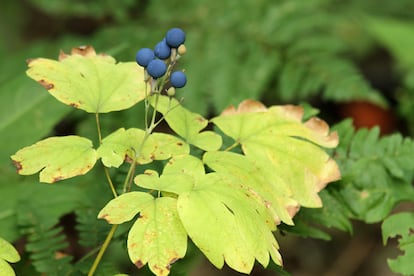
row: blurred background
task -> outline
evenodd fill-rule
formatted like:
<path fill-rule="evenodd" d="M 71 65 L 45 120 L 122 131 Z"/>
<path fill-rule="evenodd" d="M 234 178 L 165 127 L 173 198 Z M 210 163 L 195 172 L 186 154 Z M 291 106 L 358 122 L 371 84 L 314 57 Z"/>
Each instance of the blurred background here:
<path fill-rule="evenodd" d="M 22 252 L 25 245 L 24 230 L 29 224 L 24 210 L 36 209 L 41 226 L 47 229 L 57 224 L 66 235 L 70 245 L 66 253 L 81 258 L 85 252 L 76 246 L 80 231 L 111 195 L 94 198 L 86 196 L 100 189 L 94 186 L 86 188 L 80 183 L 69 182 L 68 186 L 35 184 L 37 177 L 20 178 L 16 175 L 8 157 L 19 149 L 49 135 L 78 134 L 96 138 L 94 121 L 85 114 L 60 104 L 46 93 L 43 88 L 25 75 L 27 59 L 38 57 L 57 58 L 60 50 L 67 52 L 73 47 L 90 44 L 99 52 L 110 54 L 120 61 L 134 61 L 136 51 L 143 47 L 154 47 L 171 27 L 179 27 L 187 32 L 187 54 L 180 60 L 179 67 L 186 70 L 188 85 L 177 93 L 187 108 L 210 118 L 231 104 L 235 105 L 247 98 L 260 100 L 267 104 L 302 104 L 310 115 L 316 114 L 332 124 L 351 117 L 356 128 L 379 126 L 381 135 L 400 133 L 405 136 L 414 137 L 414 0 L 389 1 L 385 0 L 225 0 L 105 0 L 101 1 L 83 0 L 1 0 L 0 11 L 0 195 L 8 195 L 0 204 L 0 236 L 16 243 Z M 387 266 L 386 259 L 399 254 L 394 243 L 384 248 L 378 220 L 368 224 L 355 220 L 338 229 L 331 228 L 328 222 L 324 227 L 325 235 L 318 233 L 303 239 L 288 229 L 278 235 L 285 267 L 292 275 L 310 276 L 317 275 L 394 275 Z M 195 252 L 173 275 L 239 275 L 227 269 L 219 272 Z M 142 125 L 143 119 L 138 110 L 143 106 L 139 106 L 102 118 L 103 127 L 108 133 L 122 126 L 129 127 Z M 113 261 L 133 275 L 145 275 L 146 271 L 138 272 L 128 264 L 128 258 L 119 247 L 113 247 L 113 252 L 121 252 Z M 79 198 L 87 212 L 73 211 L 75 205 L 65 198 L 49 198 L 55 191 Z M 16 267 L 17 275 L 37 275 L 27 256 Z M 253 275 L 286 275 L 277 268 L 264 270 L 257 267 Z M 96 223 L 95 242 L 99 241 L 98 231 L 105 233 L 107 225 Z M 397 207 L 403 210 L 414 208 L 408 204 Z M 49 209 L 56 205 L 53 215 Z M 92 247 L 93 241 L 84 245 Z"/>

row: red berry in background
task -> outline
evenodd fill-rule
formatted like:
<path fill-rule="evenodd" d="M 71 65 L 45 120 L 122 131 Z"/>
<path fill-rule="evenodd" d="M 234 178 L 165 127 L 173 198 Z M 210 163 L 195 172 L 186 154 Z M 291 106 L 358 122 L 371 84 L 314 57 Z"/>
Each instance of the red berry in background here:
<path fill-rule="evenodd" d="M 386 109 L 368 102 L 357 102 L 357 101 L 339 105 L 339 112 L 342 118 L 352 118 L 355 128 L 371 128 L 375 126 L 379 126 L 381 131 L 382 135 L 391 133 L 395 130 L 396 126 L 395 118 L 392 112 L 388 109 Z"/>

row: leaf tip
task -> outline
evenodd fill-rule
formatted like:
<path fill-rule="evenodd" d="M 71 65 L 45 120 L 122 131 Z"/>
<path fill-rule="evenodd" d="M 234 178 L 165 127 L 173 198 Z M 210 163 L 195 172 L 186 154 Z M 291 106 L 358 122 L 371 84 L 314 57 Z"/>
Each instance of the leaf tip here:
<path fill-rule="evenodd" d="M 237 109 L 233 106 L 232 105 L 228 107 L 223 111 L 221 115 L 231 115 L 240 113 L 255 112 L 262 112 L 267 110 L 266 106 L 261 103 L 261 102 L 249 99 L 242 101 L 237 108 Z"/>
<path fill-rule="evenodd" d="M 22 171 L 23 167 L 21 162 L 13 158 L 15 158 L 14 154 L 12 157 L 11 155 L 12 162 L 16 169 L 17 173 L 21 174 L 19 173 Z"/>

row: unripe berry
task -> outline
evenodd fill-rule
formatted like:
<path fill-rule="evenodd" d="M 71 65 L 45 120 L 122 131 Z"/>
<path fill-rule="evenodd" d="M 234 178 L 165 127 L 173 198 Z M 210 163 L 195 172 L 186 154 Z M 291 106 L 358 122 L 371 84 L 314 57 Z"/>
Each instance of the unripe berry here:
<path fill-rule="evenodd" d="M 165 38 L 161 42 L 157 43 L 157 44 L 154 49 L 154 55 L 161 59 L 166 59 L 170 57 L 171 53 L 171 49 L 167 43 Z"/>
<path fill-rule="evenodd" d="M 155 60 L 150 61 L 147 67 L 147 71 L 150 76 L 154 78 L 158 78 L 162 76 L 166 73 L 167 68 L 166 64 L 162 61 L 158 59 L 153 59 Z"/>
<path fill-rule="evenodd" d="M 180 88 L 184 87 L 187 81 L 186 75 L 181 71 L 174 71 L 170 76 L 170 78 L 171 86 L 176 88 Z"/>
<path fill-rule="evenodd" d="M 183 55 L 185 54 L 187 50 L 186 51 L 186 46 L 183 44 L 181 44 L 178 48 L 177 50 L 178 54 L 182 56 Z"/>
<path fill-rule="evenodd" d="M 153 50 L 152 50 L 148 48 L 143 48 L 138 51 L 137 52 L 136 57 L 136 61 L 139 65 L 143 67 L 147 67 L 150 61 L 154 60 L 155 56 Z"/>
<path fill-rule="evenodd" d="M 178 28 L 173 28 L 169 30 L 166 35 L 166 41 L 169 46 L 173 48 L 177 48 L 177 47 L 185 42 L 185 33 L 182 29 Z"/>

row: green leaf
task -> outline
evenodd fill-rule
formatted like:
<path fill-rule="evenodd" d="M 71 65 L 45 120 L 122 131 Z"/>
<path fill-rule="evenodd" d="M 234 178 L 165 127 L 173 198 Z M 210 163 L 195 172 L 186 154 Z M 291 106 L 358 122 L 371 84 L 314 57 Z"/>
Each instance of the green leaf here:
<path fill-rule="evenodd" d="M 213 173 L 205 174 L 203 163 L 199 159 L 189 155 L 173 157 L 164 168 L 161 176 L 152 171 L 147 171 L 142 175 L 136 176 L 135 183 L 140 186 L 174 193 L 178 194 L 178 211 L 182 222 L 188 234 L 196 245 L 216 267 L 221 268 L 225 261 L 229 266 L 238 271 L 246 273 L 250 272 L 256 259 L 265 267 L 269 261 L 269 253 L 276 264 L 281 264 L 277 243 L 272 234 L 275 229 L 274 219 L 268 209 L 268 205 L 249 187 L 239 187 L 243 185 L 248 186 L 247 180 L 243 179 L 244 183 L 240 183 L 240 179 L 223 173 Z M 258 234 L 263 238 L 258 242 L 256 238 Z"/>
<path fill-rule="evenodd" d="M 317 118 L 312 118 L 304 123 L 300 122 L 303 116 L 303 108 L 295 106 L 273 106 L 268 109 L 258 102 L 248 100 L 241 103 L 236 111 L 233 106 L 224 111 L 221 116 L 212 119 L 213 123 L 217 125 L 222 131 L 236 142 L 241 144 L 244 154 L 250 159 L 255 161 L 258 165 L 271 170 L 287 183 L 288 187 L 293 194 L 292 198 L 305 207 L 321 207 L 322 203 L 317 194 L 327 183 L 340 179 L 340 173 L 337 165 L 321 147 L 331 148 L 337 146 L 338 140 L 337 132 L 329 133 L 329 126 L 323 121 Z"/>
<path fill-rule="evenodd" d="M 172 130 L 182 137 L 188 143 L 207 151 L 211 151 L 219 149 L 222 143 L 221 137 L 217 134 L 211 131 L 207 131 L 199 132 L 202 130 L 208 125 L 208 120 L 204 118 L 200 115 L 189 111 L 182 106 L 176 99 L 165 96 L 160 96 L 157 103 L 157 110 L 165 116 L 165 119 Z"/>
<path fill-rule="evenodd" d="M 13 269 L 9 263 L 2 259 L 0 259 L 0 274 L 6 276 L 14 276 L 16 275 Z"/>
<path fill-rule="evenodd" d="M 297 201 L 293 198 L 293 193 L 287 182 L 274 170 L 270 166 L 265 166 L 243 155 L 230 152 L 207 152 L 203 157 L 203 162 L 215 171 L 226 175 L 233 178 L 235 182 L 238 182 L 240 187 L 247 192 L 254 191 L 251 196 L 259 198 L 271 214 L 273 218 L 272 223 L 278 224 L 282 221 L 288 224 L 293 224 L 292 218 L 300 206 Z"/>
<path fill-rule="evenodd" d="M 276 229 L 273 223 L 271 227 L 265 222 L 273 220 L 265 211 L 265 206 L 250 198 L 244 191 L 238 188 L 238 182 L 232 180 L 221 174 L 215 173 L 210 173 L 199 177 L 195 186 L 191 191 L 180 194 L 178 198 L 178 211 L 182 222 L 189 236 L 196 245 L 216 267 L 221 268 L 225 262 L 232 268 L 243 273 L 250 273 L 256 259 L 264 266 L 268 266 L 269 254 L 276 264 L 281 264 L 281 258 L 278 249 L 278 245 L 271 231 Z"/>
<path fill-rule="evenodd" d="M 178 194 L 192 189 L 199 176 L 204 174 L 204 167 L 202 162 L 197 158 L 190 155 L 182 155 L 180 156 L 176 156 L 169 160 L 169 161 L 164 168 L 161 176 L 160 177 L 156 171 L 146 170 L 144 174 L 137 175 L 134 180 L 135 184 L 141 187 Z"/>
<path fill-rule="evenodd" d="M 38 82 L 43 86 L 57 99 L 63 103 L 86 111 L 92 113 L 103 113 L 127 109 L 145 98 L 145 92 L 144 73 L 142 69 L 137 66 L 135 62 L 117 63 L 112 57 L 105 55 L 96 55 L 95 50 L 89 46 L 72 49 L 72 55 L 67 55 L 62 52 L 59 57 L 59 61 L 42 58 L 33 59 L 29 61 L 28 66 L 27 75 Z"/>
<path fill-rule="evenodd" d="M 394 272 L 403 274 L 404 275 L 410 275 L 414 274 L 414 264 L 412 260 L 414 259 L 414 236 L 413 232 L 414 228 L 414 213 L 405 212 L 392 215 L 385 220 L 382 225 L 382 234 L 384 245 L 386 244 L 388 239 L 394 237 L 399 236 L 398 241 L 399 248 L 405 253 L 399 256 L 395 259 L 389 259 L 387 260 L 390 267 Z"/>
<path fill-rule="evenodd" d="M 77 136 L 67 136 L 63 137 L 53 137 L 42 140 L 31 146 L 26 147 L 20 150 L 15 154 L 10 157 L 17 168 L 17 172 L 22 175 L 29 175 L 34 174 L 40 171 L 39 177 L 41 182 L 51 183 L 79 175 L 85 174 L 92 169 L 96 161 L 96 152 L 92 147 L 92 142 L 85 138 Z"/>
<path fill-rule="evenodd" d="M 153 133 L 145 137 L 146 133 L 144 130 L 133 128 L 127 130 L 121 128 L 103 139 L 101 144 L 97 151 L 99 158 L 100 156 L 105 166 L 110 167 L 118 167 L 123 163 L 125 159 L 135 160 L 140 164 L 146 164 L 151 162 L 154 160 L 164 160 L 176 155 L 189 153 L 189 145 L 184 142 L 180 139 L 172 135 L 161 133 Z"/>
<path fill-rule="evenodd" d="M 170 265 L 178 259 L 184 257 L 187 246 L 187 236 L 178 216 L 177 209 L 177 200 L 169 197 L 165 197 L 154 199 L 150 194 L 139 192 L 131 192 L 122 195 L 109 202 L 101 211 L 98 216 L 100 218 L 105 218 L 108 222 L 117 224 L 129 220 L 139 213 L 139 216 L 130 230 L 128 236 L 128 251 L 131 261 L 139 268 L 143 267 L 147 262 L 152 272 L 158 275 L 168 275 L 170 271 Z"/>
<path fill-rule="evenodd" d="M 114 199 L 109 202 L 98 214 L 98 218 L 105 219 L 108 223 L 113 224 L 121 224 L 132 219 L 138 212 L 144 208 L 153 201 L 153 197 L 150 194 L 142 192 L 130 192 L 121 195 Z"/>
<path fill-rule="evenodd" d="M 396 134 L 379 137 L 379 128 L 374 128 L 370 130 L 362 129 L 355 132 L 350 121 L 345 121 L 335 127 L 343 138 L 335 154 L 335 158 L 340 166 L 343 177 L 339 184 L 328 188 L 339 204 L 346 204 L 351 211 L 353 217 L 371 223 L 380 221 L 386 217 L 397 203 L 404 200 L 412 200 L 414 193 L 412 186 L 412 181 L 414 177 L 414 141 L 409 138 L 403 138 L 400 134 Z"/>
<path fill-rule="evenodd" d="M 0 259 L 3 259 L 9 262 L 14 263 L 20 261 L 20 257 L 16 249 L 7 241 L 0 237 Z"/>

